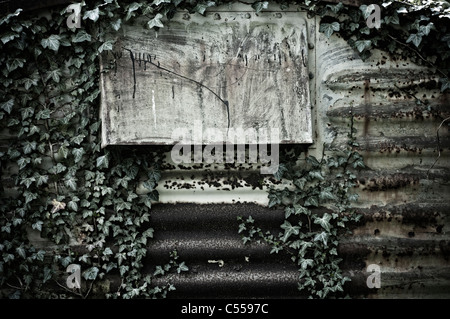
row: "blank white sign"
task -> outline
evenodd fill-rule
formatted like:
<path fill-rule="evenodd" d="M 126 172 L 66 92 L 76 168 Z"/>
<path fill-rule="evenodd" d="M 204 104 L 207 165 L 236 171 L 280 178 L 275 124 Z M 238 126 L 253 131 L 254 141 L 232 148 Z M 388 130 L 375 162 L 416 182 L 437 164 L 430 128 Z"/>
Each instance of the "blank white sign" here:
<path fill-rule="evenodd" d="M 194 130 L 204 132 L 195 142 L 204 144 L 225 141 L 230 131 L 256 132 L 259 143 L 312 143 L 312 137 L 308 61 L 307 24 L 298 12 L 209 12 L 205 16 L 177 13 L 173 19 L 157 31 L 147 29 L 142 26 L 146 21 L 140 20 L 133 25 L 124 25 L 123 30 L 116 34 L 117 40 L 114 50 L 103 55 L 101 63 L 104 71 L 101 75 L 102 115 L 102 145 L 153 144 L 175 144 L 181 140 L 180 132 L 188 131 L 195 136 Z M 278 134 L 272 135 L 275 130 Z"/>

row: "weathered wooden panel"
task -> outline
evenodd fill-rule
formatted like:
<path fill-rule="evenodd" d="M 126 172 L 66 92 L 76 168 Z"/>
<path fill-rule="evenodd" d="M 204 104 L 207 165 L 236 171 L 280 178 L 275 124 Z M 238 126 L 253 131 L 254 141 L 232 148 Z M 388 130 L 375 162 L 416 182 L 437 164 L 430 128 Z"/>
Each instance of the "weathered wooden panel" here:
<path fill-rule="evenodd" d="M 114 51 L 103 58 L 103 67 L 112 66 L 111 71 L 102 76 L 102 94 L 103 146 L 111 144 L 174 144 L 185 139 L 196 144 L 227 141 L 237 143 L 236 137 L 243 137 L 235 132 L 241 128 L 247 136 L 245 143 L 312 143 L 308 61 L 307 25 L 298 12 L 261 12 L 257 15 L 253 12 L 215 12 L 202 17 L 178 13 L 164 29 L 143 31 L 142 25 L 126 25 Z"/>

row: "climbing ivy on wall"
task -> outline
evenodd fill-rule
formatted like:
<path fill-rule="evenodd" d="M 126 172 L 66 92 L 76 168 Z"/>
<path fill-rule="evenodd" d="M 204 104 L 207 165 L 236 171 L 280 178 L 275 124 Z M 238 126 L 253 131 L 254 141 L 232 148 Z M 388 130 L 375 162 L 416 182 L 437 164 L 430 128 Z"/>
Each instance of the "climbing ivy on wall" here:
<path fill-rule="evenodd" d="M 269 192 L 269 207 L 278 206 L 284 207 L 285 216 L 278 232 L 273 232 L 265 230 L 258 226 L 258 221 L 251 216 L 246 218 L 238 217 L 240 223 L 238 231 L 242 236 L 243 243 L 264 242 L 271 247 L 270 254 L 287 254 L 299 269 L 298 286 L 299 291 L 305 291 L 310 298 L 325 298 L 331 296 L 345 296 L 344 284 L 351 279 L 344 275 L 339 266 L 343 259 L 339 257 L 338 246 L 341 239 L 350 232 L 349 226 L 357 223 L 361 217 L 352 206 L 358 200 L 358 195 L 352 191 L 356 184 L 357 174 L 360 169 L 364 169 L 365 165 L 361 155 L 357 150 L 358 145 L 354 137 L 356 130 L 353 126 L 353 117 L 350 119 L 347 149 L 340 149 L 328 150 L 332 155 L 324 153 L 321 159 L 314 157 L 301 148 L 293 148 L 283 154 L 282 160 L 278 170 L 275 174 L 275 178 L 279 180 L 283 179 L 290 182 L 290 186 L 283 189 L 272 188 Z"/>
<path fill-rule="evenodd" d="M 121 6 L 112 6 L 101 11 L 101 15 L 111 14 L 100 19 L 100 7 L 86 12 L 82 30 L 71 30 L 66 26 L 66 16 L 58 10 L 41 17 L 25 15 L 18 11 L 0 19 L 1 61 L 0 116 L 2 133 L 9 137 L 0 154 L 3 180 L 8 182 L 1 197 L 0 284 L 2 288 L 10 288 L 12 296 L 50 297 L 40 287 L 44 284 L 67 290 L 64 273 L 67 266 L 74 263 L 81 266 L 83 287 L 72 292 L 79 296 L 87 297 L 94 282 L 100 282 L 108 275 L 119 277 L 117 290 L 107 292 L 107 297 L 161 297 L 174 288 L 169 282 L 166 286 L 154 286 L 150 283 L 154 277 L 173 272 L 187 271 L 187 266 L 178 260 L 177 252 L 167 252 L 169 262 L 156 268 L 153 275 L 145 277 L 141 271 L 147 250 L 147 241 L 153 237 L 153 230 L 149 224 L 151 204 L 159 198 L 155 188 L 160 176 L 161 153 L 141 153 L 133 149 L 101 149 L 99 134 L 99 54 L 113 46 L 104 37 L 104 31 L 118 28 L 121 14 L 112 14 Z M 46 249 L 34 247 L 27 237 L 34 230 L 55 245 L 46 245 Z M 145 194 L 137 194 L 140 182 L 146 190 Z"/>
<path fill-rule="evenodd" d="M 155 188 L 161 175 L 160 168 L 163 155 L 157 152 L 149 154 L 133 149 L 102 149 L 100 143 L 99 98 L 99 56 L 105 51 L 112 50 L 114 43 L 110 33 L 120 30 L 122 24 L 142 16 L 149 18 L 142 28 L 161 28 L 168 24 L 175 13 L 181 10 L 203 15 L 209 7 L 226 4 L 234 1 L 199 1 L 167 0 L 141 1 L 100 0 L 87 2 L 82 8 L 81 28 L 68 28 L 67 23 L 67 6 L 51 8 L 39 15 L 18 10 L 0 16 L 0 120 L 3 140 L 0 151 L 2 181 L 0 203 L 0 289 L 11 297 L 55 297 L 47 287 L 56 287 L 70 296 L 89 297 L 95 284 L 105 282 L 107 277 L 119 278 L 115 290 L 105 288 L 103 295 L 112 298 L 162 297 L 175 288 L 170 282 L 162 286 L 152 285 L 153 279 L 171 272 L 180 273 L 188 271 L 187 265 L 180 260 L 176 251 L 167 252 L 169 262 L 156 267 L 147 277 L 142 272 L 148 242 L 153 236 L 153 229 L 149 224 L 152 202 L 159 199 Z M 368 28 L 365 21 L 371 13 L 366 6 L 356 7 L 322 1 L 277 1 L 282 10 L 296 3 L 311 16 L 318 16 L 321 20 L 320 31 L 329 37 L 338 32 L 365 60 L 374 48 L 386 49 L 392 55 L 411 58 L 415 62 L 429 66 L 435 71 L 442 92 L 450 88 L 448 65 L 450 54 L 449 6 L 447 1 L 424 1 L 414 5 L 398 2 L 381 3 L 382 28 Z M 349 154 L 336 158 L 324 157 L 320 161 L 308 156 L 309 171 L 293 170 L 289 158 L 281 166 L 277 177 L 293 176 L 297 194 L 287 193 L 288 197 L 304 193 L 305 182 L 317 182 L 318 188 L 307 188 L 308 199 L 299 199 L 286 209 L 285 233 L 280 237 L 269 237 L 261 233 L 251 220 L 243 221 L 241 231 L 248 230 L 272 244 L 275 249 L 302 248 L 302 242 L 293 239 L 304 226 L 311 236 L 316 226 L 322 231 L 309 238 L 325 256 L 323 265 L 328 264 L 335 252 L 337 236 L 329 226 L 332 221 L 339 227 L 343 217 L 329 213 L 319 216 L 312 215 L 307 204 L 340 203 L 343 198 L 338 184 L 321 181 L 323 167 L 336 171 L 349 163 L 363 163 L 361 158 L 356 159 L 353 144 Z M 69 290 L 61 279 L 66 267 L 72 263 L 81 264 L 83 283 L 81 289 Z M 312 289 L 317 274 L 303 272 L 309 280 L 302 286 L 320 298 L 329 294 L 323 289 Z M 309 256 L 306 247 L 303 255 L 292 256 L 306 272 L 319 256 Z M 258 1 L 250 4 L 256 13 L 267 9 L 268 1 Z M 341 178 L 348 190 L 351 186 L 353 176 L 344 169 Z M 41 247 L 33 244 L 30 239 L 35 231 L 47 243 Z M 272 205 L 279 204 L 280 194 L 273 190 L 269 195 Z M 332 288 L 339 291 L 346 278 L 341 276 Z M 288 220 L 295 216 L 305 221 L 301 226 Z M 331 271 L 339 274 L 336 261 Z M 144 186 L 145 192 L 137 192 L 139 184 Z"/>

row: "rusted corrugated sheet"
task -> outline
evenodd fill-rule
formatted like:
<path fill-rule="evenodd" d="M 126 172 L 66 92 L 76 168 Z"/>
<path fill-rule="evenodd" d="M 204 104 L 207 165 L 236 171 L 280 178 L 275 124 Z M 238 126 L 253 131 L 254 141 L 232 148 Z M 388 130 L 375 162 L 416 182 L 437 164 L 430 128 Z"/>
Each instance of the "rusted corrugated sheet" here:
<path fill-rule="evenodd" d="M 438 150 L 437 134 L 441 122 L 450 115 L 448 107 L 448 95 L 440 94 L 436 80 L 427 69 L 416 65 L 407 60 L 396 60 L 381 52 L 376 52 L 369 61 L 362 62 L 344 42 L 336 38 L 327 40 L 320 36 L 317 48 L 317 105 L 318 111 L 317 124 L 319 137 L 337 148 L 344 147 L 350 116 L 354 116 L 358 143 L 369 169 L 359 175 L 360 212 L 364 213 L 364 224 L 356 228 L 353 236 L 345 239 L 342 245 L 351 244 L 366 248 L 366 255 L 362 257 L 365 264 L 361 271 L 369 264 L 379 264 L 382 272 L 381 289 L 368 291 L 368 296 L 381 298 L 410 297 L 448 297 L 450 292 L 449 236 L 446 230 L 449 226 L 449 168 L 448 151 L 450 147 L 448 127 L 439 129 L 441 155 L 437 162 Z"/>
<path fill-rule="evenodd" d="M 328 150 L 345 148 L 349 128 L 350 116 L 354 116 L 357 141 L 368 168 L 358 176 L 359 182 L 355 191 L 361 196 L 357 209 L 363 216 L 363 220 L 353 231 L 353 235 L 343 238 L 339 251 L 343 258 L 342 269 L 352 280 L 347 286 L 347 292 L 353 298 L 448 298 L 450 294 L 450 267 L 449 206 L 450 178 L 448 151 L 450 147 L 448 127 L 439 130 L 441 155 L 438 160 L 437 130 L 443 119 L 449 116 L 448 103 L 449 96 L 440 94 L 436 80 L 429 70 L 407 61 L 394 60 L 382 52 L 376 52 L 371 60 L 365 62 L 342 40 L 336 37 L 329 39 L 316 32 L 318 28 L 314 21 L 308 20 L 312 35 L 309 41 L 315 42 L 315 49 L 310 52 L 310 70 L 314 75 L 313 93 L 316 98 L 314 110 L 315 142 L 309 149 L 310 154 L 320 156 L 324 142 Z M 262 244 L 243 245 L 237 232 L 236 216 L 250 214 L 275 232 L 283 220 L 283 211 L 266 208 L 268 186 L 285 187 L 266 177 L 259 180 L 255 167 L 234 168 L 193 166 L 166 170 L 159 186 L 162 204 L 157 205 L 153 211 L 153 221 L 157 224 L 156 239 L 150 251 L 155 260 L 170 248 L 176 247 L 194 270 L 189 275 L 174 278 L 177 289 L 173 296 L 223 297 L 303 297 L 296 289 L 297 269 L 287 258 L 269 253 L 271 248 Z M 369 289 L 366 284 L 369 264 L 378 264 L 381 269 L 381 289 Z M 223 267 L 207 260 L 223 260 Z M 247 179 L 258 182 L 248 184 Z"/>
<path fill-rule="evenodd" d="M 341 39 L 335 36 L 328 39 L 318 32 L 318 19 L 307 19 L 309 41 L 314 47 L 309 53 L 309 69 L 314 77 L 312 82 L 314 143 L 309 149 L 310 154 L 320 157 L 324 143 L 328 150 L 345 146 L 350 115 L 354 115 L 358 143 L 368 169 L 358 176 L 359 183 L 355 191 L 361 196 L 357 208 L 363 216 L 361 223 L 354 228 L 352 235 L 343 238 L 338 251 L 343 258 L 342 269 L 353 280 L 346 284 L 346 290 L 353 298 L 450 298 L 450 225 L 449 210 L 450 204 L 449 137 L 448 126 L 439 129 L 441 154 L 438 160 L 437 131 L 443 119 L 449 116 L 449 95 L 440 94 L 435 78 L 426 68 L 417 66 L 409 61 L 393 60 L 382 52 L 376 52 L 371 60 L 365 62 Z M 270 254 L 270 247 L 263 244 L 244 245 L 238 233 L 238 217 L 251 215 L 267 229 L 277 231 L 283 220 L 283 209 L 267 209 L 267 190 L 270 186 L 283 187 L 287 184 L 260 175 L 258 165 L 228 165 L 200 164 L 173 165 L 168 152 L 158 187 L 161 202 L 154 205 L 150 222 L 155 229 L 155 239 L 149 243 L 146 271 L 151 272 L 154 265 L 162 264 L 170 251 L 175 249 L 190 268 L 189 274 L 174 275 L 172 281 L 177 289 L 168 297 L 181 298 L 263 297 L 282 298 L 305 297 L 297 289 L 297 267 L 283 254 Z M 369 289 L 366 284 L 367 268 L 371 263 L 381 266 L 381 289 Z"/>

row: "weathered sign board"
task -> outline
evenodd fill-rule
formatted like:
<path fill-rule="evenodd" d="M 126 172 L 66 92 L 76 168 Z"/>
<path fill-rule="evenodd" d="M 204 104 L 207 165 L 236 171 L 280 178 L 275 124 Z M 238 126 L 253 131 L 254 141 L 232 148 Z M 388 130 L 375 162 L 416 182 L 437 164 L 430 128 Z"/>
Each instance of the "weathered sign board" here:
<path fill-rule="evenodd" d="M 194 141 L 201 144 L 225 141 L 231 132 L 256 132 L 259 143 L 312 143 L 312 137 L 308 61 L 307 24 L 297 12 L 223 12 L 207 12 L 205 16 L 177 13 L 171 21 L 157 31 L 147 29 L 141 25 L 148 21 L 138 21 L 131 25 L 124 25 L 118 37 L 113 51 L 102 55 L 102 69 L 109 71 L 101 73 L 102 117 L 102 145 L 151 144 L 175 144 L 181 141 L 180 131 L 187 130 L 194 135 L 193 130 L 199 130 L 204 133 Z M 277 129 L 278 135 L 270 134 Z"/>

